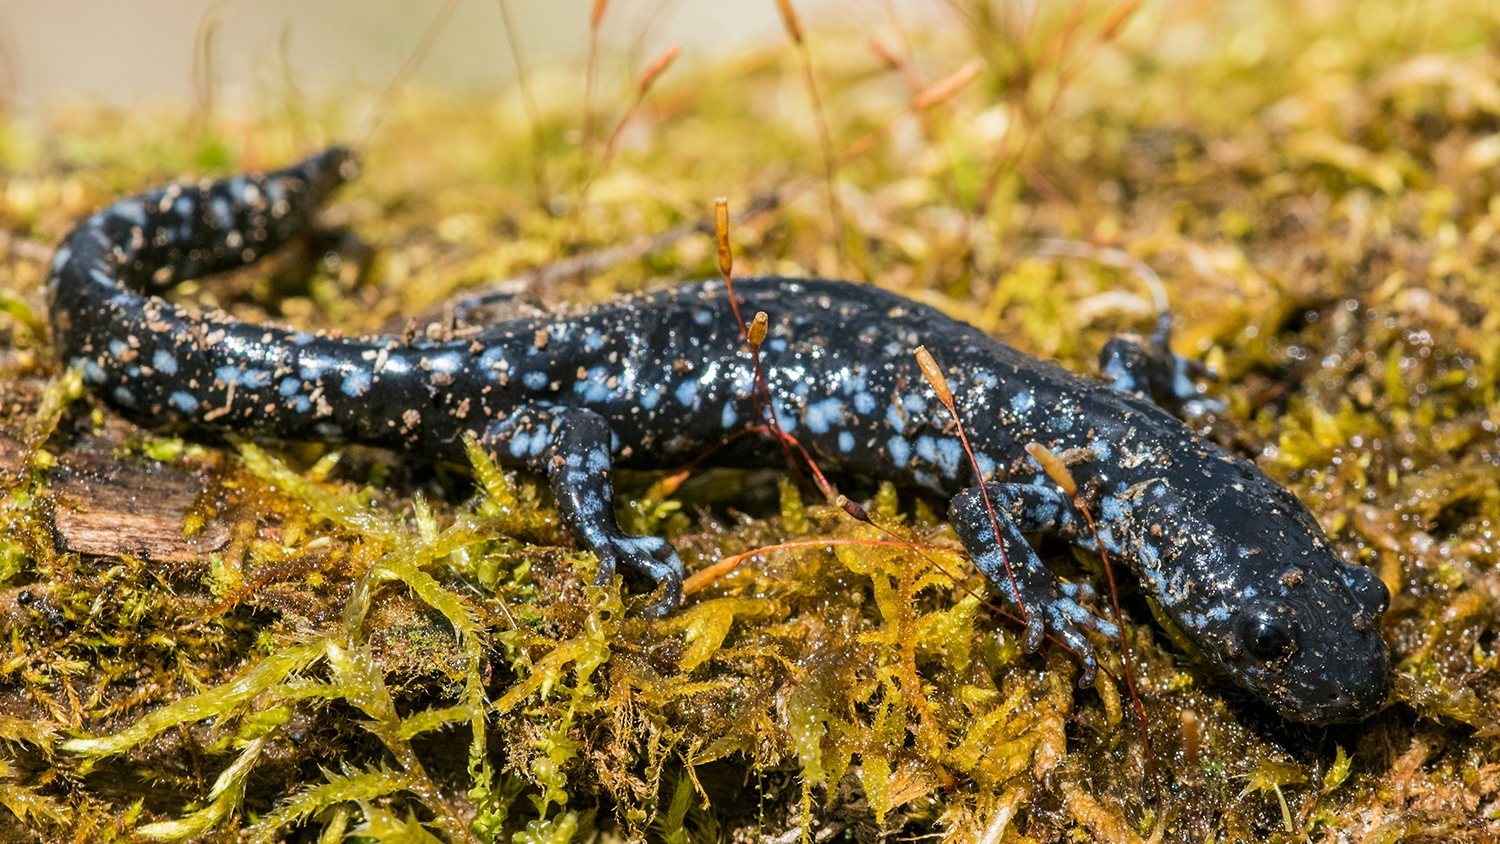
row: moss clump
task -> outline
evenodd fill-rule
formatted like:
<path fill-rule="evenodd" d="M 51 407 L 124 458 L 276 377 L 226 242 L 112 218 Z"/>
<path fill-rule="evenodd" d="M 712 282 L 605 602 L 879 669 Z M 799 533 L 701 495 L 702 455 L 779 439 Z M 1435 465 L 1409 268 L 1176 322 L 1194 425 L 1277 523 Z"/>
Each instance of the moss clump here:
<path fill-rule="evenodd" d="M 1126 583 L 1126 623 L 1151 751 L 1130 702 L 1110 678 L 1080 692 L 1064 653 L 1026 654 L 928 501 L 889 487 L 844 490 L 866 501 L 876 528 L 816 504 L 776 474 L 704 470 L 623 478 L 619 514 L 630 529 L 671 536 L 692 571 L 773 543 L 661 621 L 641 617 L 642 597 L 593 581 L 594 561 L 573 550 L 535 479 L 504 474 L 474 449 L 468 466 L 426 466 L 389 453 L 301 444 L 187 443 L 127 426 L 52 358 L 39 316 L 47 248 L 94 205 L 180 175 L 274 166 L 335 138 L 352 122 L 338 109 L 265 107 L 247 117 L 81 107 L 0 126 L 0 472 L 0 613 L 0 840 L 566 841 L 603 835 L 660 841 L 885 839 L 935 834 L 951 841 L 1485 840 L 1500 831 L 1500 649 L 1497 645 L 1500 322 L 1500 203 L 1492 198 L 1500 147 L 1500 87 L 1487 9 L 1480 3 L 1241 3 L 1196 9 L 1135 3 L 1020 6 L 971 0 L 956 23 L 910 33 L 911 53 L 819 31 L 809 41 L 839 167 L 832 202 L 795 52 L 779 50 L 669 73 L 656 83 L 612 155 L 588 134 L 570 69 L 537 76 L 556 93 L 530 128 L 520 97 L 410 93 L 396 101 L 366 152 L 366 175 L 326 214 L 328 231 L 262 269 L 184 286 L 173 295 L 252 318 L 360 333 L 422 313 L 454 292 L 546 267 L 544 298 L 581 300 L 715 272 L 715 245 L 699 227 L 717 195 L 730 195 L 737 270 L 862 277 L 952 311 L 1030 351 L 1081 370 L 1113 331 L 1150 327 L 1152 300 L 1118 261 L 1039 255 L 1040 237 L 1115 247 L 1159 273 L 1178 315 L 1178 343 L 1217 367 L 1228 410 L 1195 424 L 1260 465 L 1306 501 L 1343 555 L 1374 567 L 1395 595 L 1385 625 L 1400 671 L 1393 705 L 1360 726 L 1314 730 L 1283 723 L 1219 685 L 1167 638 Z M 223 537 L 188 565 L 72 551 L 58 519 L 57 469 L 82 452 L 172 469 L 202 484 L 181 518 L 184 537 Z M 917 91 L 974 59 L 978 77 L 947 100 Z M 1101 560 L 1049 550 L 1058 571 L 1102 584 Z M 1111 674 L 1122 673 L 1117 642 L 1097 642 Z"/>

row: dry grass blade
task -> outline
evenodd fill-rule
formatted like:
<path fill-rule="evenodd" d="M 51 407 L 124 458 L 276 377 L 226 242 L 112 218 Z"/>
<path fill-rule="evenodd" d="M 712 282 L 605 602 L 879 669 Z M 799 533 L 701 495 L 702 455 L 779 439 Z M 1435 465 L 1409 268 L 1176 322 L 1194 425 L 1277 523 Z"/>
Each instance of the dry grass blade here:
<path fill-rule="evenodd" d="M 1102 25 L 1100 30 L 1099 41 L 1104 42 L 1112 41 L 1132 18 L 1141 6 L 1140 0 L 1123 0 L 1112 9 Z"/>
<path fill-rule="evenodd" d="M 497 0 L 513 62 L 516 71 L 518 87 L 526 113 L 532 139 L 531 160 L 532 177 L 538 205 L 546 207 L 550 192 L 546 179 L 545 144 L 541 116 L 531 81 L 529 64 L 526 58 L 519 33 L 512 16 L 509 0 Z M 444 13 L 450 17 L 452 13 L 445 6 Z M 452 6 L 456 8 L 457 0 L 452 0 Z M 585 114 L 589 114 L 585 105 Z"/>
<path fill-rule="evenodd" d="M 206 7 L 200 17 L 193 41 L 192 67 L 191 72 L 193 98 L 199 119 L 205 128 L 212 121 L 215 110 L 216 92 L 219 85 L 218 71 L 216 59 L 216 41 L 223 18 L 224 0 L 218 0 Z"/>
<path fill-rule="evenodd" d="M 578 198 L 570 214 L 570 221 L 575 227 L 581 223 L 582 215 L 592 186 L 608 169 L 613 160 L 621 134 L 633 119 L 651 88 L 681 54 L 681 47 L 675 45 L 666 49 L 653 60 L 639 76 L 634 97 L 626 110 L 619 119 L 607 140 L 592 171 L 580 190 Z"/>
<path fill-rule="evenodd" d="M 978 77 L 982 70 L 982 63 L 972 60 L 954 72 L 918 92 L 909 108 L 889 118 L 876 128 L 854 142 L 843 154 L 837 163 L 839 169 L 866 154 L 881 141 L 888 137 L 900 121 L 912 115 L 921 115 L 935 107 L 950 100 Z"/>
<path fill-rule="evenodd" d="M 774 0 L 784 27 L 789 37 L 795 44 L 800 45 L 804 43 L 804 34 L 800 20 L 790 0 Z"/>
<path fill-rule="evenodd" d="M 729 215 L 727 198 L 721 197 L 715 200 L 714 220 L 715 224 L 715 237 L 719 271 L 725 277 L 726 281 L 732 280 L 733 259 L 729 236 Z"/>
<path fill-rule="evenodd" d="M 824 166 L 824 177 L 831 221 L 834 227 L 835 254 L 840 267 L 844 264 L 845 239 L 845 225 L 835 179 L 837 171 L 832 136 L 813 67 L 810 49 L 806 41 L 802 26 L 791 0 L 776 0 L 776 4 L 786 32 L 796 51 L 813 113 Z"/>
<path fill-rule="evenodd" d="M 589 19 L 589 37 L 585 73 L 585 90 L 583 102 L 583 147 L 585 151 L 591 148 L 595 129 L 594 94 L 597 78 L 600 43 L 600 31 L 608 6 L 608 0 L 595 0 Z"/>
<path fill-rule="evenodd" d="M 461 0 L 447 0 L 440 12 L 429 24 L 416 48 L 387 86 L 371 109 L 364 129 L 357 134 L 360 146 L 368 145 L 369 141 L 392 106 L 395 98 L 407 85 L 426 59 L 437 39 L 459 6 Z"/>
<path fill-rule="evenodd" d="M 655 82 L 671 65 L 681 55 L 682 51 L 680 46 L 675 45 L 665 50 L 653 60 L 641 74 L 638 84 L 638 96 L 643 98 Z"/>
<path fill-rule="evenodd" d="M 982 70 L 982 63 L 977 60 L 971 60 L 949 75 L 922 90 L 913 100 L 913 108 L 918 111 L 926 111 L 950 99 L 966 86 L 976 79 Z"/>

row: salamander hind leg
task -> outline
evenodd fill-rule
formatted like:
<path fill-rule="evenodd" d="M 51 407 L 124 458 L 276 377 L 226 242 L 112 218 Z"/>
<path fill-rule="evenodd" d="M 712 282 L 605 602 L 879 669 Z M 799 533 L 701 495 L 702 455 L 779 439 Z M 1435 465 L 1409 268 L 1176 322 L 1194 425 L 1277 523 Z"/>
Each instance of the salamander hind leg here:
<path fill-rule="evenodd" d="M 684 569 L 675 551 L 666 540 L 652 536 L 630 536 L 623 533 L 614 516 L 611 474 L 613 434 L 605 418 L 587 409 L 530 407 L 492 425 L 480 442 L 505 465 L 522 465 L 547 476 L 563 522 L 576 539 L 600 558 L 598 584 L 610 582 L 619 567 L 650 581 L 660 593 L 648 612 L 661 616 L 681 603 Z"/>
<path fill-rule="evenodd" d="M 1022 533 L 1045 533 L 1079 541 L 1079 519 L 1072 501 L 1056 489 L 1009 483 L 986 485 L 991 506 L 987 506 L 978 486 L 957 495 L 950 504 L 950 519 L 960 539 L 978 567 L 996 589 L 1023 610 L 1027 626 L 1024 647 L 1029 652 L 1037 651 L 1048 632 L 1077 654 L 1082 670 L 1079 680 L 1080 686 L 1092 685 L 1098 666 L 1091 646 L 1081 631 L 1087 628 L 1111 637 L 1119 634 L 1116 626 L 1090 612 L 1075 599 L 1084 597 L 1090 590 L 1066 587 L 1045 567 Z"/>
<path fill-rule="evenodd" d="M 1156 329 L 1149 338 L 1130 335 L 1116 336 L 1106 343 L 1101 352 L 1099 362 L 1101 372 L 1114 390 L 1145 398 L 1179 417 L 1200 415 L 1205 412 L 1223 410 L 1222 401 L 1205 397 L 1197 382 L 1202 379 L 1212 380 L 1212 374 L 1199 362 L 1176 355 L 1170 348 L 1172 314 L 1164 313 L 1159 317 Z"/>

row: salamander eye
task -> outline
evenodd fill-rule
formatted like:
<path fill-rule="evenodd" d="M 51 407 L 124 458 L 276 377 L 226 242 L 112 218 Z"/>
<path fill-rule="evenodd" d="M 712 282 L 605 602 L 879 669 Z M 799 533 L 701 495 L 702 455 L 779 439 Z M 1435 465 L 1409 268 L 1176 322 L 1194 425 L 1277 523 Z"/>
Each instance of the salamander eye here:
<path fill-rule="evenodd" d="M 1268 661 L 1290 654 L 1297 646 L 1297 633 L 1294 627 L 1287 621 L 1265 613 L 1259 613 L 1245 618 L 1241 631 L 1246 652 L 1253 658 L 1260 661 Z"/>

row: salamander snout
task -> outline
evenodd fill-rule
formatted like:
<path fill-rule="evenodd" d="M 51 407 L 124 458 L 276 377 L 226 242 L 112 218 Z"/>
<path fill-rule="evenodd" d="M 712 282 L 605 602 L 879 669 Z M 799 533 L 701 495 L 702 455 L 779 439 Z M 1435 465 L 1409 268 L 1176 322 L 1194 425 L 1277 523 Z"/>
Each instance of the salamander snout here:
<path fill-rule="evenodd" d="M 1156 599 L 1185 635 L 1218 667 L 1289 720 L 1319 725 L 1364 719 L 1384 704 L 1393 685 L 1390 659 L 1379 621 L 1390 599 L 1385 586 L 1370 569 L 1346 563 L 1335 554 L 1312 517 L 1293 496 L 1248 471 L 1217 487 L 1218 494 L 1195 499 L 1164 484 L 1142 496 L 1134 515 L 1149 527 L 1141 533 L 1144 558 L 1158 557 L 1161 572 L 1185 572 L 1175 579 L 1147 574 L 1146 583 L 1156 587 Z M 1150 531 L 1151 524 L 1177 524 L 1177 530 Z"/>
<path fill-rule="evenodd" d="M 1314 572 L 1302 572 L 1306 582 L 1277 595 L 1251 601 L 1234 618 L 1226 631 L 1223 666 L 1288 719 L 1316 724 L 1357 721 L 1373 713 L 1386 701 L 1391 685 L 1391 671 L 1386 646 L 1379 634 L 1379 624 L 1366 623 L 1356 599 L 1335 576 L 1322 583 Z"/>

